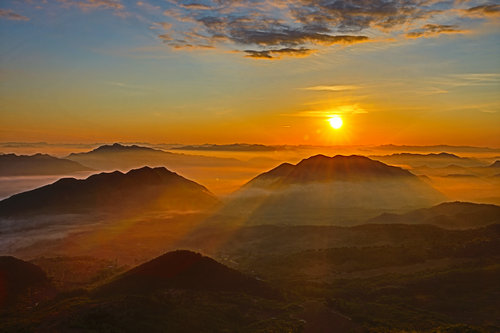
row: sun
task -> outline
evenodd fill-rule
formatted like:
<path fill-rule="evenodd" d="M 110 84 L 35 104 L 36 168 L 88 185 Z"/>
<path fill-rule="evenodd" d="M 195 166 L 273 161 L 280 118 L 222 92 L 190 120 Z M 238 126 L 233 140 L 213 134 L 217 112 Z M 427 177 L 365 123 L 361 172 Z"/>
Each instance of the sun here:
<path fill-rule="evenodd" d="M 328 123 L 329 122 L 331 127 L 335 129 L 339 129 L 342 127 L 343 123 L 342 119 L 340 116 L 336 115 L 328 119 Z"/>

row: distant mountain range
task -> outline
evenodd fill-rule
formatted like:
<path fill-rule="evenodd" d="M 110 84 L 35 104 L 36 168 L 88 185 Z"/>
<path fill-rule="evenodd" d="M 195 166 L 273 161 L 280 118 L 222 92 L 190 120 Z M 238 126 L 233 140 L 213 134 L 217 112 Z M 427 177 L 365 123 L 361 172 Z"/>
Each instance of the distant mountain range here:
<path fill-rule="evenodd" d="M 92 171 L 94 170 L 77 162 L 66 159 L 57 158 L 46 154 L 25 155 L 7 154 L 0 154 L 0 176 L 16 176 L 39 175 L 58 175 L 71 174 L 79 172 L 85 172 Z"/>
<path fill-rule="evenodd" d="M 237 144 L 232 144 L 220 145 L 214 144 L 192 145 L 188 145 L 171 148 L 173 149 L 178 150 L 208 151 L 218 151 L 241 152 L 264 152 L 280 150 L 286 149 L 287 146 L 272 146 L 260 144 L 245 144 L 235 143 Z"/>
<path fill-rule="evenodd" d="M 446 167 L 450 165 L 456 165 L 464 167 L 474 167 L 485 166 L 482 162 L 471 158 L 461 157 L 448 153 L 443 152 L 439 153 L 422 154 L 408 153 L 397 153 L 389 155 L 379 156 L 370 156 L 370 158 L 386 163 L 400 165 L 407 165 L 413 167 L 421 167 L 425 166 L 434 168 L 441 167 Z"/>
<path fill-rule="evenodd" d="M 477 228 L 491 224 L 500 223 L 500 206 L 489 204 L 479 204 L 464 202 L 448 202 L 429 208 L 423 208 L 403 214 L 390 214 L 386 213 L 369 220 L 368 223 L 393 224 L 393 223 L 402 224 L 429 224 L 438 226 L 449 229 L 458 229 Z"/>
<path fill-rule="evenodd" d="M 95 213 L 106 212 L 125 212 L 132 211 L 204 209 L 218 204 L 217 198 L 204 187 L 162 167 L 155 168 L 145 167 L 144 168 L 132 170 L 125 174 L 118 171 L 93 175 L 83 180 L 79 180 L 72 178 L 63 178 L 52 184 L 33 190 L 14 195 L 0 202 L 0 217 L 27 216 L 35 214 Z"/>
<path fill-rule="evenodd" d="M 152 148 L 135 145 L 124 145 L 116 143 L 111 145 L 103 145 L 91 151 L 82 153 L 73 153 L 65 158 L 75 161 L 98 170 L 121 170 L 125 171 L 134 168 L 145 166 L 145 165 L 153 167 L 160 166 L 166 166 L 171 169 L 179 169 L 204 166 L 204 167 L 225 166 L 236 166 L 242 163 L 236 159 L 230 158 L 206 157 L 208 156 L 191 155 L 174 153 Z"/>
<path fill-rule="evenodd" d="M 446 200 L 441 194 L 409 171 L 361 156 L 340 156 L 329 157 L 322 155 L 317 155 L 301 161 L 295 165 L 285 163 L 254 178 L 240 189 L 219 213 L 221 218 L 230 216 L 235 217 L 243 224 L 355 224 L 366 218 L 373 217 L 385 211 L 404 210 L 429 206 Z"/>
<path fill-rule="evenodd" d="M 401 145 L 388 144 L 372 147 L 378 150 L 385 150 L 395 152 L 438 152 L 449 151 L 459 153 L 487 152 L 491 153 L 494 152 L 500 152 L 500 148 L 481 147 L 473 146 L 465 146 L 443 145 L 430 145 L 424 146 Z"/>

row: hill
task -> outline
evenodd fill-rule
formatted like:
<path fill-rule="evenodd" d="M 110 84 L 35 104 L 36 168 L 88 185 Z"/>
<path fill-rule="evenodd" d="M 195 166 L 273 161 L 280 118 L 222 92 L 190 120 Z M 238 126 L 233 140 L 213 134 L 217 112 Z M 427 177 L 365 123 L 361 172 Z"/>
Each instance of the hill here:
<path fill-rule="evenodd" d="M 367 218 L 375 216 L 383 212 L 423 207 L 443 201 L 444 197 L 429 185 L 409 171 L 361 156 L 340 156 L 329 157 L 322 155 L 317 155 L 300 161 L 297 165 L 285 163 L 254 178 L 233 195 L 231 199 L 219 213 L 220 217 L 237 217 L 242 224 L 355 224 Z"/>
<path fill-rule="evenodd" d="M 21 298 L 30 296 L 30 301 L 36 298 L 36 294 L 50 285 L 48 278 L 41 268 L 31 263 L 9 256 L 0 256 L 0 310 L 19 302 Z"/>
<path fill-rule="evenodd" d="M 283 302 L 283 297 L 265 283 L 222 265 L 214 260 L 196 253 L 187 251 L 170 252 L 137 267 L 117 277 L 109 283 L 90 291 L 80 290 L 60 295 L 52 301 L 43 303 L 27 312 L 13 311 L 7 314 L 8 320 L 0 321 L 0 331 L 5 332 L 35 331 L 44 332 L 88 331 L 97 332 L 271 332 L 299 332 L 302 325 L 300 319 L 292 315 L 299 309 Z"/>
<path fill-rule="evenodd" d="M 382 223 L 386 224 L 390 223 L 405 224 L 430 224 L 439 226 L 444 228 L 453 229 L 476 228 L 496 223 L 500 223 L 500 206 L 489 204 L 480 204 L 465 202 L 446 202 L 433 207 L 420 209 L 403 214 L 383 214 L 368 221 L 370 223 Z"/>
<path fill-rule="evenodd" d="M 263 282 L 245 275 L 235 270 L 223 265 L 212 259 L 190 251 L 178 250 L 163 255 L 136 267 L 118 277 L 113 281 L 101 287 L 97 291 L 98 295 L 148 293 L 166 289 L 182 289 L 206 291 L 218 291 L 244 293 L 258 296 L 275 298 L 279 294 Z"/>
<path fill-rule="evenodd" d="M 132 170 L 124 174 L 118 171 L 93 175 L 85 179 L 63 178 L 52 184 L 29 191 L 14 195 L 0 202 L 0 217 L 8 217 L 41 214 L 95 213 L 104 212 L 125 212 L 157 210 L 192 210 L 209 208 L 217 204 L 218 200 L 204 187 L 162 167 L 156 168 L 144 167 L 140 169 Z"/>
<path fill-rule="evenodd" d="M 0 154 L 0 176 L 15 176 L 38 175 L 54 175 L 71 174 L 84 171 L 93 171 L 93 170 L 77 162 L 65 159 L 58 158 L 44 154 L 27 155 L 5 154 Z"/>

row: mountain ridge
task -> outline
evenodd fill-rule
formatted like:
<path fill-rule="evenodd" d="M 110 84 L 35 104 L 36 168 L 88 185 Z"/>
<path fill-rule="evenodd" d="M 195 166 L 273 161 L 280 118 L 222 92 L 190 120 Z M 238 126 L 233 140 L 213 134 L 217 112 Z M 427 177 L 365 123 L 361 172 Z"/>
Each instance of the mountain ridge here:
<path fill-rule="evenodd" d="M 63 178 L 51 184 L 29 191 L 17 194 L 0 201 L 0 216 L 14 216 L 18 215 L 48 213 L 79 213 L 89 211 L 106 211 L 133 210 L 135 206 L 143 208 L 160 209 L 181 209 L 215 206 L 219 200 L 205 187 L 163 167 L 152 168 L 144 167 L 124 173 L 118 171 L 95 174 L 85 179 Z"/>
<path fill-rule="evenodd" d="M 33 155 L 19 155 L 10 153 L 12 154 L 0 154 L 0 176 L 50 175 L 66 174 L 70 174 L 79 172 L 94 171 L 94 169 L 88 167 L 78 162 L 62 158 L 58 158 L 47 154 L 38 153 Z"/>

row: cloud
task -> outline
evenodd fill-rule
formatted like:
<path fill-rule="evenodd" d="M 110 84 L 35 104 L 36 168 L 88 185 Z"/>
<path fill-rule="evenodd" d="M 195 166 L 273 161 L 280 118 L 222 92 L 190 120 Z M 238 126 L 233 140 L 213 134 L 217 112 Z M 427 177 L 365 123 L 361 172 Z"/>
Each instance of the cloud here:
<path fill-rule="evenodd" d="M 64 5 L 71 6 L 75 6 L 82 9 L 108 8 L 118 10 L 124 9 L 124 5 L 122 4 L 120 0 L 56 0 Z"/>
<path fill-rule="evenodd" d="M 320 91 L 338 92 L 341 91 L 354 90 L 358 89 L 361 87 L 354 85 L 321 85 L 317 86 L 313 86 L 311 87 L 302 88 L 303 90 Z"/>
<path fill-rule="evenodd" d="M 114 14 L 138 18 L 153 30 L 157 29 L 156 35 L 159 41 L 174 49 L 220 49 L 224 51 L 236 51 L 249 58 L 264 59 L 274 59 L 289 56 L 305 56 L 331 48 L 370 41 L 381 43 L 385 41 L 409 38 L 429 37 L 447 34 L 468 32 L 475 22 L 482 22 L 486 18 L 494 19 L 500 11 L 499 4 L 460 0 L 275 0 L 138 0 L 131 1 L 115 0 L 46 0 L 42 3 L 56 3 L 68 7 L 77 7 L 84 10 L 93 9 L 111 9 Z M 25 4 L 34 5 L 38 2 L 25 0 Z"/>
<path fill-rule="evenodd" d="M 243 52 L 247 53 L 246 57 L 261 59 L 272 59 L 281 58 L 282 56 L 286 56 L 301 57 L 306 56 L 316 51 L 305 48 L 282 48 L 282 49 L 256 50 L 246 50 Z"/>
<path fill-rule="evenodd" d="M 481 5 L 469 8 L 465 10 L 466 14 L 468 14 L 472 16 L 500 16 L 500 4 L 483 4 L 485 5 Z"/>
<path fill-rule="evenodd" d="M 10 10 L 8 10 L 0 9 L 0 18 L 9 19 L 7 20 L 24 21 L 29 21 L 29 18 L 22 15 L 16 13 Z"/>
<path fill-rule="evenodd" d="M 439 35 L 445 33 L 449 34 L 450 33 L 462 33 L 466 31 L 460 29 L 455 25 L 450 25 L 430 24 L 426 24 L 426 25 L 416 30 L 410 32 L 406 34 L 407 37 L 412 38 L 429 37 Z"/>

